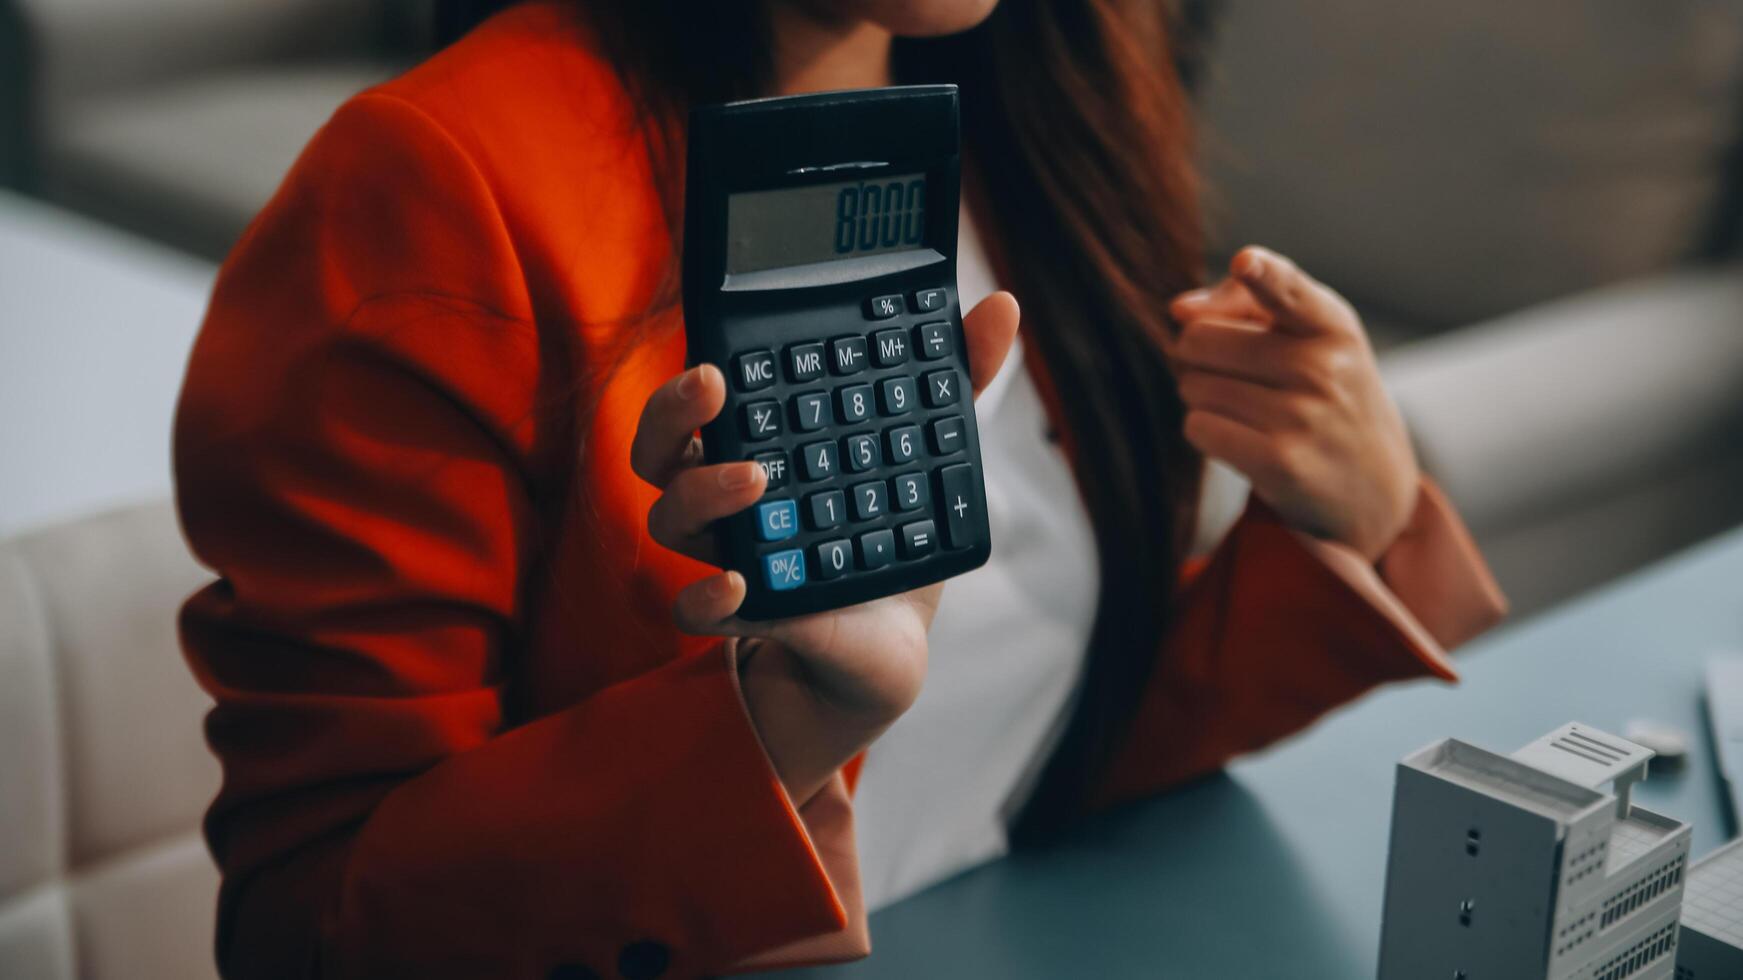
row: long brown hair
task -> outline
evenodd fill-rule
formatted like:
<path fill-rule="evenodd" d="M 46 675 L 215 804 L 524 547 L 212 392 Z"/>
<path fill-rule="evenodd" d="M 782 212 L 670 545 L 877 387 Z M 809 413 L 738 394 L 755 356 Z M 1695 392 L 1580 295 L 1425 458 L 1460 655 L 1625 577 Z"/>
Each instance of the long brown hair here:
<path fill-rule="evenodd" d="M 1190 538 L 1202 465 L 1182 436 L 1183 411 L 1160 347 L 1169 297 L 1201 281 L 1202 246 L 1187 104 L 1175 67 L 1169 18 L 1162 0 L 1003 0 L 983 25 L 952 38 L 897 41 L 894 68 L 900 82 L 947 81 L 960 85 L 971 198 L 1002 281 L 1023 303 L 1025 345 L 1041 364 L 1074 454 L 1079 487 L 1095 530 L 1102 584 L 1088 662 L 1075 711 L 1027 806 L 1010 827 L 1013 843 L 1044 841 L 1071 818 L 1125 734 L 1167 628 L 1180 559 Z M 767 28 L 761 0 L 590 0 L 585 7 L 605 49 L 647 121 L 646 137 L 674 242 L 682 229 L 683 122 L 688 105 L 762 95 L 769 77 Z M 450 0 L 445 27 L 451 34 L 500 1 Z M 676 290 L 666 290 L 655 303 L 671 304 Z"/>

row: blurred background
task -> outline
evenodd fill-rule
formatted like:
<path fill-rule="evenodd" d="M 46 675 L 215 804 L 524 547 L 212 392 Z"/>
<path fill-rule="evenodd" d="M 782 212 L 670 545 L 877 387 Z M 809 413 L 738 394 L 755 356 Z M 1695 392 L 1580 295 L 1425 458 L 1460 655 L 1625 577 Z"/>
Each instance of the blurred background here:
<path fill-rule="evenodd" d="M 1364 314 L 1427 466 L 1458 504 L 1522 617 L 1743 521 L 1743 3 L 1736 0 L 1552 0 L 1409 5 L 1381 0 L 1207 0 L 1175 11 L 1193 33 L 1185 53 L 1197 100 L 1212 239 L 1223 255 L 1249 241 L 1275 247 L 1348 296 Z M 205 577 L 184 551 L 170 506 L 169 425 L 182 367 L 218 263 L 313 133 L 346 96 L 402 69 L 432 47 L 433 0 L 0 0 L 0 539 L 0 932 L 0 976 L 160 978 L 208 977 L 214 877 L 196 833 L 217 778 L 197 728 L 204 700 L 185 674 L 173 636 L 174 609 Z"/>

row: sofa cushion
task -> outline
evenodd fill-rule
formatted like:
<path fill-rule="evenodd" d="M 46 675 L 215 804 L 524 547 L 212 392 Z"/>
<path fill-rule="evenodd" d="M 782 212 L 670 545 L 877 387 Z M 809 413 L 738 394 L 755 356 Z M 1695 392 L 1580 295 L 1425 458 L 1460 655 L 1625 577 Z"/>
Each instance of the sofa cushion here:
<path fill-rule="evenodd" d="M 99 978 L 202 980 L 216 977 L 214 942 L 218 874 L 198 833 L 190 833 L 128 854 L 77 875 L 70 888 L 81 976 Z"/>
<path fill-rule="evenodd" d="M 45 193 L 65 205 L 213 258 L 221 258 L 275 190 L 307 141 L 347 97 L 392 75 L 395 66 L 371 61 L 255 67 L 111 93 L 72 104 L 43 137 L 41 179 Z"/>
<path fill-rule="evenodd" d="M 105 514 L 24 537 L 18 545 L 37 585 L 52 637 L 66 777 L 69 863 L 78 868 L 126 849 L 195 828 L 218 786 L 218 766 L 203 742 L 202 720 L 211 702 L 195 684 L 180 652 L 175 621 L 181 601 L 211 577 L 191 559 L 167 502 Z"/>
<path fill-rule="evenodd" d="M 1697 251 L 1716 222 L 1727 158 L 1743 121 L 1743 4 L 1729 0 L 1540 0 L 1533 2 L 1398 3 L 1381 0 L 1223 0 L 1201 93 L 1202 153 L 1215 238 L 1230 249 L 1248 241 L 1273 245 L 1377 315 L 1429 326 L 1461 324 L 1634 275 L 1661 270 Z"/>
<path fill-rule="evenodd" d="M 53 878 L 63 866 L 65 817 L 59 727 L 51 643 L 38 588 L 17 548 L 0 546 L 0 829 L 0 903 Z"/>

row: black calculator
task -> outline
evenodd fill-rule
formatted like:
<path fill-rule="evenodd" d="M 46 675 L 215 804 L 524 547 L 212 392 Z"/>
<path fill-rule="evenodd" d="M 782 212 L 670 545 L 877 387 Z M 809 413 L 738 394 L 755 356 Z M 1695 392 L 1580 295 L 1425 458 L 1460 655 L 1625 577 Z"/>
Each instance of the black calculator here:
<path fill-rule="evenodd" d="M 763 499 L 718 526 L 727 566 L 745 575 L 749 593 L 738 615 L 756 621 L 839 608 L 927 585 L 984 564 L 991 551 L 980 452 L 956 283 L 960 156 L 956 86 L 927 85 L 770 98 L 699 108 L 690 113 L 683 268 L 684 309 L 689 361 L 720 366 L 728 382 L 727 406 L 701 433 L 708 463 L 755 459 L 769 477 Z"/>

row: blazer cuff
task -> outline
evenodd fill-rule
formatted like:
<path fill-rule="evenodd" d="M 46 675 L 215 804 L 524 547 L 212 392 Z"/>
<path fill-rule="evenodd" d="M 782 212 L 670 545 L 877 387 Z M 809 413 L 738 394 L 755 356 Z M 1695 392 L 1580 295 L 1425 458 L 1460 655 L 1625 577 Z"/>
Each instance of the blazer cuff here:
<path fill-rule="evenodd" d="M 1424 477 L 1420 485 L 1416 506 L 1404 530 L 1374 565 L 1350 547 L 1292 530 L 1297 541 L 1396 628 L 1428 670 L 1446 680 L 1458 679 L 1446 652 L 1496 624 L 1506 614 L 1506 601 L 1464 525 L 1440 491 Z"/>

